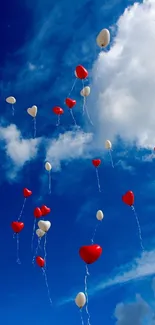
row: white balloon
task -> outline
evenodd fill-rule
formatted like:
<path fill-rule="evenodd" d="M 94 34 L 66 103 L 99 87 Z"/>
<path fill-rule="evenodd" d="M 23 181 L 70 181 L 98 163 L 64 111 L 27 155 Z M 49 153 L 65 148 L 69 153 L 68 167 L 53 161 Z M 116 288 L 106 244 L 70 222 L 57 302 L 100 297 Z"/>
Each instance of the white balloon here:
<path fill-rule="evenodd" d="M 14 103 L 15 105 L 16 101 L 15 97 L 11 96 L 10 96 L 6 98 L 6 102 L 13 105 Z"/>
<path fill-rule="evenodd" d="M 46 232 L 50 229 L 51 225 L 51 222 L 49 221 L 40 220 L 38 223 L 38 227 L 43 231 Z"/>
<path fill-rule="evenodd" d="M 84 307 L 84 306 L 86 302 L 86 297 L 84 293 L 83 292 L 79 292 L 76 297 L 75 300 L 76 305 L 80 308 Z"/>
<path fill-rule="evenodd" d="M 50 171 L 52 168 L 51 164 L 48 162 L 46 162 L 45 165 L 45 169 L 48 171 Z"/>
<path fill-rule="evenodd" d="M 98 210 L 96 216 L 97 220 L 102 221 L 104 217 L 104 215 L 102 211 L 100 210 Z"/>
<path fill-rule="evenodd" d="M 105 143 L 105 148 L 107 149 L 111 149 L 112 147 L 112 142 L 111 144 L 110 140 L 106 140 Z"/>
<path fill-rule="evenodd" d="M 40 228 L 36 230 L 36 235 L 40 238 L 44 236 L 45 234 L 45 232 L 41 229 Z"/>
<path fill-rule="evenodd" d="M 79 78 L 77 76 L 76 69 L 74 72 L 76 78 Z"/>
<path fill-rule="evenodd" d="M 31 116 L 35 118 L 37 114 L 37 106 L 33 105 L 32 107 L 27 109 L 27 113 Z"/>
<path fill-rule="evenodd" d="M 103 48 L 107 47 L 110 42 L 110 33 L 108 29 L 102 29 L 98 35 L 96 39 L 97 45 L 102 48 Z"/>
<path fill-rule="evenodd" d="M 83 88 L 80 93 L 81 95 L 81 96 L 85 97 L 89 96 L 90 92 L 90 88 L 91 87 L 87 86 Z"/>

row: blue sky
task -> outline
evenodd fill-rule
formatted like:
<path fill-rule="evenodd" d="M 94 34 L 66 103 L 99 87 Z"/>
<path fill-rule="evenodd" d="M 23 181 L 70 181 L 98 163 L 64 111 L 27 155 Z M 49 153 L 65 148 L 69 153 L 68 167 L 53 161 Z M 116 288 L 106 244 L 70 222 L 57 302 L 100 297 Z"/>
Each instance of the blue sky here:
<path fill-rule="evenodd" d="M 103 210 L 105 217 L 97 230 L 95 242 L 103 247 L 103 253 L 100 259 L 89 267 L 90 275 L 88 280 L 89 310 L 91 317 L 91 324 L 128 325 L 154 324 L 153 311 L 155 307 L 154 298 L 155 249 L 154 194 L 155 187 L 154 158 L 155 135 L 154 130 L 154 103 L 155 75 L 154 54 L 155 48 L 154 35 L 155 5 L 152 0 L 136 3 L 132 1 L 79 1 L 71 6 L 69 1 L 17 1 L 8 1 L 2 5 L 0 14 L 1 46 L 0 59 L 1 63 L 0 104 L 1 121 L 0 130 L 0 143 L 1 169 L 0 173 L 2 230 L 1 235 L 1 286 L 0 303 L 1 319 L 4 325 L 35 323 L 39 325 L 59 324 L 71 322 L 75 325 L 80 324 L 80 316 L 73 300 L 79 291 L 84 291 L 85 265 L 79 258 L 78 251 L 81 246 L 90 244 L 96 224 L 96 213 L 99 209 Z M 46 287 L 40 268 L 32 266 L 31 241 L 34 217 L 33 212 L 34 208 L 43 204 L 49 206 L 52 211 L 47 218 L 52 224 L 47 240 L 47 273 L 53 308 L 49 304 Z M 79 64 L 84 65 L 89 72 L 88 83 L 92 89 L 87 104 L 94 126 L 90 124 L 86 116 L 82 116 L 82 100 L 79 93 L 83 85 L 78 81 L 72 95 L 78 102 L 73 112 L 80 129 L 75 129 L 70 115 L 65 106 L 64 101 L 74 82 L 74 69 Z M 22 190 L 25 186 L 33 191 L 33 196 L 27 200 L 23 215 L 25 227 L 20 236 L 20 251 L 21 265 L 16 265 L 16 244 L 12 237 L 10 223 L 18 218 L 23 202 Z M 140 221 L 145 252 L 141 252 L 136 222 L 131 209 L 122 202 L 122 194 L 131 189 L 135 195 L 135 208 Z M 109 28 L 111 35 L 111 42 L 106 51 L 100 53 L 95 41 L 97 34 L 103 28 Z M 37 124 L 37 138 L 33 140 L 33 122 L 26 110 L 33 105 L 38 105 Z M 52 192 L 48 194 L 48 178 L 43 166 L 47 159 L 52 163 Z M 98 192 L 96 176 L 91 160 L 97 157 L 103 161 L 98 169 L 102 193 Z M 61 125 L 56 128 L 56 118 L 52 112 L 52 108 L 58 105 L 63 107 L 65 112 L 61 119 Z M 112 153 L 115 169 L 112 168 L 108 153 L 103 146 L 107 138 L 114 144 Z M 4 101 L 7 96 L 14 96 L 17 101 L 15 105 L 15 116 L 12 116 L 11 107 Z M 84 309 L 84 320 L 87 325 L 87 316 Z"/>

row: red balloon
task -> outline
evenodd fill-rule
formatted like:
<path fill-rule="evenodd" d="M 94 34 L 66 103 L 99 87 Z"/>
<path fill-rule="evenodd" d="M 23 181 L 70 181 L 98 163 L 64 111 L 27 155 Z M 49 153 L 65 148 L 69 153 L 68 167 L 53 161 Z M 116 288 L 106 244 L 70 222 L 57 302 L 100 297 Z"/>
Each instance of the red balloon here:
<path fill-rule="evenodd" d="M 97 166 L 98 168 L 101 163 L 101 159 L 94 159 L 93 158 L 92 163 L 94 166 L 95 167 L 97 168 Z"/>
<path fill-rule="evenodd" d="M 23 194 L 25 198 L 26 198 L 32 195 L 32 191 L 26 188 L 23 189 Z"/>
<path fill-rule="evenodd" d="M 64 111 L 61 107 L 55 106 L 53 109 L 53 113 L 55 113 L 57 115 L 61 115 L 65 112 Z"/>
<path fill-rule="evenodd" d="M 82 260 L 87 264 L 91 264 L 98 260 L 102 253 L 102 249 L 99 245 L 95 244 L 94 245 L 84 246 L 82 246 L 79 250 L 79 254 Z"/>
<path fill-rule="evenodd" d="M 44 216 L 51 212 L 51 209 L 49 208 L 45 205 L 43 205 L 40 209 L 42 213 L 42 216 Z"/>
<path fill-rule="evenodd" d="M 131 191 L 129 191 L 125 193 L 122 197 L 123 202 L 128 205 L 131 206 L 133 206 L 134 202 L 134 193 Z"/>
<path fill-rule="evenodd" d="M 42 212 L 40 208 L 38 207 L 37 206 L 34 210 L 34 215 L 36 218 L 40 218 L 42 216 Z"/>
<path fill-rule="evenodd" d="M 75 70 L 76 72 L 77 78 L 82 79 L 86 79 L 88 76 L 88 72 L 82 65 L 78 65 Z"/>
<path fill-rule="evenodd" d="M 11 226 L 14 232 L 17 233 L 21 232 L 21 231 L 24 227 L 24 223 L 22 222 L 15 221 L 11 223 Z"/>
<path fill-rule="evenodd" d="M 73 108 L 76 104 L 76 100 L 70 98 L 66 98 L 65 102 L 69 109 L 70 107 L 70 109 Z"/>
<path fill-rule="evenodd" d="M 45 262 L 45 261 L 42 257 L 38 256 L 36 258 L 36 262 L 38 266 L 42 268 L 43 266 L 44 268 Z"/>

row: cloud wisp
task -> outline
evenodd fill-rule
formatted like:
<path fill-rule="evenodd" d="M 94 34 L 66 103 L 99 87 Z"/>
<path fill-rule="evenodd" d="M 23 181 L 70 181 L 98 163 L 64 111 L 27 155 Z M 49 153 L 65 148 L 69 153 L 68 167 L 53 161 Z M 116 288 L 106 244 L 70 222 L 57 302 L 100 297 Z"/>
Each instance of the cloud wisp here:
<path fill-rule="evenodd" d="M 119 285 L 124 285 L 132 281 L 144 280 L 146 278 L 155 274 L 155 250 L 152 251 L 146 252 L 145 252 L 139 257 L 135 259 L 130 263 L 123 265 L 119 268 L 115 269 L 109 276 L 109 277 L 104 280 L 101 280 L 97 283 L 90 287 L 89 291 L 89 295 L 93 297 L 95 295 L 109 288 L 115 287 Z M 61 305 L 72 302 L 74 299 L 75 295 L 70 296 L 72 297 L 65 297 L 58 303 Z"/>

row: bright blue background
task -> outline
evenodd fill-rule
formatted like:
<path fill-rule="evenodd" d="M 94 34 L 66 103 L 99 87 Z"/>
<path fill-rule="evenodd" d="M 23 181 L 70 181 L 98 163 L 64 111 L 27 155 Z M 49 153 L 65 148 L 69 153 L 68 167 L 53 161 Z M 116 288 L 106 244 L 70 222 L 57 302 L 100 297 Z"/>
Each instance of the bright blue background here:
<path fill-rule="evenodd" d="M 128 190 L 134 190 L 136 201 L 135 207 L 140 217 L 145 246 L 148 250 L 152 248 L 151 239 L 154 235 L 154 208 L 150 209 L 154 201 L 153 183 L 154 173 L 154 167 L 149 163 L 134 162 L 136 173 L 132 174 L 127 170 L 116 168 L 112 170 L 110 162 L 105 167 L 104 162 L 99 170 L 102 193 L 98 193 L 95 172 L 89 160 L 74 160 L 67 165 L 62 165 L 62 171 L 53 176 L 52 185 L 52 194 L 48 195 L 46 185 L 42 187 L 40 175 L 44 173 L 44 152 L 40 151 L 39 159 L 25 166 L 22 172 L 22 176 L 15 182 L 8 182 L 2 171 L 0 175 L 1 185 L 1 253 L 0 302 L 1 324 L 6 325 L 25 325 L 34 323 L 40 325 L 73 323 L 72 325 L 80 324 L 80 320 L 75 303 L 59 305 L 65 297 L 69 297 L 84 290 L 84 280 L 85 268 L 78 254 L 79 247 L 89 243 L 96 224 L 95 216 L 97 209 L 102 209 L 106 217 L 98 229 L 95 241 L 103 247 L 103 254 L 99 261 L 90 267 L 90 276 L 91 287 L 100 280 L 104 281 L 115 268 L 121 266 L 140 254 L 139 242 L 135 220 L 131 210 L 121 202 L 122 194 Z M 26 113 L 26 107 L 35 104 L 39 107 L 39 113 L 37 117 L 37 136 L 54 136 L 59 132 L 70 129 L 71 116 L 64 117 L 62 126 L 55 132 L 55 118 L 52 114 L 51 109 L 54 105 L 63 105 L 64 99 L 72 85 L 74 78 L 73 72 L 77 64 L 83 64 L 87 69 L 91 69 L 92 65 L 98 54 L 95 43 L 96 34 L 103 28 L 107 28 L 115 23 L 129 3 L 128 1 L 114 1 L 109 4 L 100 0 L 71 2 L 67 1 L 32 1 L 7 1 L 1 4 L 0 17 L 0 37 L 1 41 L 0 62 L 1 87 L 0 110 L 1 117 L 5 118 L 7 125 L 15 123 L 25 137 L 31 137 L 32 125 Z M 53 304 L 53 309 L 49 304 L 46 287 L 40 269 L 32 266 L 31 241 L 33 222 L 33 208 L 44 203 L 52 209 L 49 219 L 53 223 L 48 235 L 47 251 L 48 255 L 48 268 L 47 273 Z M 91 298 L 89 307 L 92 324 L 114 324 L 113 314 L 116 304 L 129 296 L 133 297 L 137 290 L 145 296 L 146 292 L 145 281 L 131 286 L 127 285 L 98 293 Z M 12 238 L 11 222 L 17 219 L 23 202 L 22 191 L 23 187 L 29 187 L 33 192 L 33 196 L 27 200 L 23 216 L 25 224 L 25 228 L 20 237 L 20 255 L 22 263 L 19 267 L 16 263 L 16 249 L 15 242 Z M 17 97 L 16 114 L 12 117 L 10 108 L 5 104 L 5 98 L 10 95 Z M 28 71 L 28 62 L 38 66 L 44 66 L 38 71 Z M 80 44 L 86 39 L 86 55 L 82 56 Z M 136 149 L 132 149 L 128 163 L 132 165 Z M 1 149 L 1 165 L 5 164 L 5 155 Z M 121 150 L 121 146 L 116 148 L 113 154 L 114 162 L 116 150 Z M 145 188 L 149 181 L 153 189 Z M 76 112 L 77 119 L 80 124 L 80 115 Z"/>

